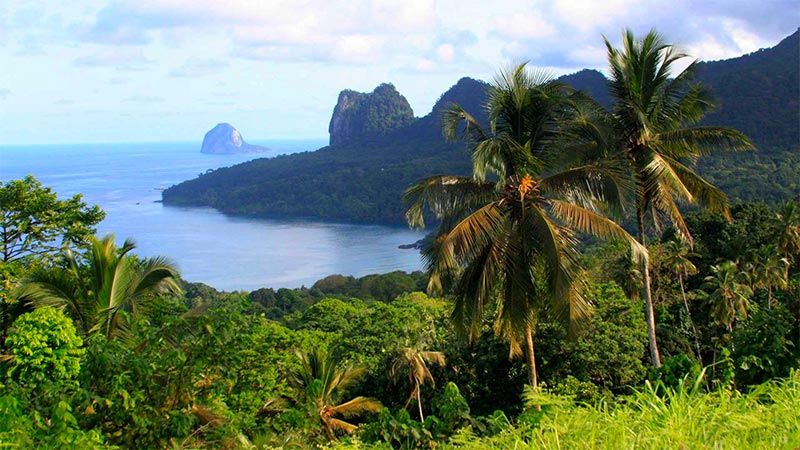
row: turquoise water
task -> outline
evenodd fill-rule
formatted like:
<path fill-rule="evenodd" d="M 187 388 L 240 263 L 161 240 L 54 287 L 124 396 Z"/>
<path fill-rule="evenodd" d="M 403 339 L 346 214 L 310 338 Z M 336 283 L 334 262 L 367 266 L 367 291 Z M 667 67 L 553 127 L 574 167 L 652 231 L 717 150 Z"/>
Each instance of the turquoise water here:
<path fill-rule="evenodd" d="M 88 204 L 96 204 L 106 211 L 108 217 L 98 226 L 98 234 L 115 233 L 119 244 L 128 236 L 136 241 L 138 254 L 142 256 L 166 255 L 176 263 L 185 279 L 202 282 L 223 290 L 251 290 L 263 287 L 290 287 L 310 286 L 317 280 L 333 273 L 357 276 L 396 270 L 412 271 L 422 268 L 419 254 L 414 250 L 399 249 L 398 245 L 411 243 L 421 238 L 423 233 L 395 227 L 329 223 L 303 220 L 276 220 L 227 217 L 209 208 L 167 207 L 160 203 L 160 190 L 209 170 L 234 165 L 256 158 L 317 149 L 327 143 L 323 140 L 253 141 L 274 149 L 275 153 L 242 155 L 201 155 L 198 143 L 159 143 L 0 147 L 0 182 L 31 174 L 64 198 L 80 192 Z"/>

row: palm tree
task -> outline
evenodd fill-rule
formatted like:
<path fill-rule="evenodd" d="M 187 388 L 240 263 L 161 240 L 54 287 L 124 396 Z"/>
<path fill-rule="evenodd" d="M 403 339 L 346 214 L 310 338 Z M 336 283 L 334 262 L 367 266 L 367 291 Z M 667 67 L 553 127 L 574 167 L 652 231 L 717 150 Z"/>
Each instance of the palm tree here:
<path fill-rule="evenodd" d="M 739 271 L 737 265 L 729 260 L 711 267 L 712 275 L 706 276 L 701 289 L 709 291 L 708 298 L 712 305 L 712 309 L 716 321 L 727 328 L 730 333 L 737 315 L 746 318 L 749 305 L 749 298 L 754 294 L 748 285 L 749 281 L 745 273 Z"/>
<path fill-rule="evenodd" d="M 692 318 L 686 295 L 684 283 L 684 277 L 698 273 L 696 266 L 688 259 L 691 254 L 689 245 L 682 240 L 670 240 L 664 246 L 666 253 L 663 263 L 669 271 L 677 275 L 686 312 L 693 333 L 698 360 L 702 367 L 702 357 L 700 349 L 698 333 Z"/>
<path fill-rule="evenodd" d="M 779 251 L 788 258 L 793 258 L 800 255 L 800 211 L 798 208 L 797 203 L 793 201 L 789 201 L 784 204 L 782 209 L 777 215 L 775 223 L 777 231 L 777 246 Z"/>
<path fill-rule="evenodd" d="M 641 296 L 642 288 L 642 279 L 639 264 L 632 259 L 631 254 L 628 252 L 612 260 L 607 272 L 606 273 L 610 279 L 620 286 L 627 297 L 634 301 L 639 301 Z"/>
<path fill-rule="evenodd" d="M 566 160 L 562 144 L 568 131 L 564 124 L 579 114 L 579 95 L 562 84 L 529 73 L 523 64 L 510 71 L 501 72 L 490 89 L 487 105 L 490 127 L 487 131 L 474 117 L 458 105 L 452 105 L 444 114 L 444 132 L 449 139 L 456 140 L 460 132 L 471 143 L 475 177 L 438 176 L 427 179 L 408 189 L 403 199 L 408 203 L 407 218 L 412 227 L 424 227 L 423 210 L 428 206 L 441 221 L 433 243 L 423 252 L 430 276 L 429 290 L 435 293 L 451 287 L 455 300 L 452 317 L 458 329 L 471 340 L 479 336 L 484 314 L 495 308 L 495 332 L 509 339 L 513 355 L 520 353 L 519 342 L 524 341 L 531 386 L 538 386 L 533 341 L 536 314 L 545 309 L 568 322 L 573 333 L 590 310 L 590 303 L 583 293 L 578 257 L 576 230 L 610 238 L 628 240 L 640 258 L 646 258 L 646 251 L 620 227 L 599 212 L 596 206 L 599 199 L 613 200 L 622 189 L 611 171 L 598 164 L 579 164 Z"/>
<path fill-rule="evenodd" d="M 746 265 L 751 281 L 751 287 L 754 289 L 758 288 L 767 290 L 768 294 L 768 308 L 772 308 L 773 292 L 773 288 L 784 289 L 788 286 L 788 273 L 790 264 L 788 258 L 781 258 L 775 245 L 771 245 L 762 248 L 753 255 L 753 260 Z"/>
<path fill-rule="evenodd" d="M 405 407 L 407 408 L 411 401 L 415 398 L 417 400 L 420 422 L 424 422 L 424 418 L 421 403 L 421 386 L 430 381 L 432 387 L 435 387 L 435 381 L 428 367 L 427 363 L 434 363 L 440 366 L 445 366 L 445 357 L 442 352 L 428 351 L 421 351 L 412 347 L 406 347 L 401 349 L 398 357 L 392 365 L 390 374 L 395 379 L 404 368 L 408 371 L 408 379 L 412 389 Z"/>
<path fill-rule="evenodd" d="M 300 367 L 290 375 L 289 382 L 297 391 L 298 396 L 295 401 L 312 409 L 312 413 L 318 416 L 326 436 L 331 440 L 335 440 L 337 432 L 351 433 L 358 427 L 334 416 L 340 416 L 348 418 L 360 415 L 366 412 L 379 412 L 382 406 L 380 402 L 372 398 L 358 397 L 348 401 L 341 402 L 346 390 L 361 378 L 365 373 L 365 369 L 356 367 L 342 366 L 339 362 L 328 356 L 325 351 L 317 348 L 308 352 L 297 352 Z"/>
<path fill-rule="evenodd" d="M 694 172 L 693 165 L 698 157 L 709 154 L 713 150 L 741 150 L 754 148 L 745 135 L 726 127 L 694 126 L 712 106 L 708 92 L 693 82 L 695 61 L 679 72 L 674 64 L 687 56 L 665 41 L 656 31 L 651 31 L 641 39 L 636 39 L 630 29 L 622 35 L 622 49 L 617 49 L 605 38 L 611 74 L 609 85 L 611 95 L 616 101 L 613 114 L 621 155 L 627 161 L 630 173 L 635 183 L 635 209 L 639 244 L 646 246 L 646 221 L 651 221 L 658 230 L 663 219 L 668 219 L 683 238 L 691 243 L 691 238 L 676 201 L 699 202 L 729 217 L 727 198 L 724 194 Z M 643 288 L 651 361 L 658 368 L 661 364 L 657 344 L 649 267 L 642 262 Z"/>
<path fill-rule="evenodd" d="M 120 249 L 115 244 L 113 234 L 100 239 L 90 238 L 90 250 L 86 256 L 86 265 L 82 266 L 74 254 L 68 249 L 64 255 L 66 270 L 50 269 L 35 270 L 19 290 L 17 298 L 37 306 L 51 306 L 62 309 L 71 316 L 80 330 L 86 335 L 101 334 L 108 339 L 129 338 L 132 320 L 145 315 L 147 301 L 153 294 L 168 293 L 180 294 L 181 290 L 177 282 L 178 274 L 173 264 L 166 259 L 161 257 L 140 260 L 130 253 L 135 247 L 135 243 L 127 239 Z"/>

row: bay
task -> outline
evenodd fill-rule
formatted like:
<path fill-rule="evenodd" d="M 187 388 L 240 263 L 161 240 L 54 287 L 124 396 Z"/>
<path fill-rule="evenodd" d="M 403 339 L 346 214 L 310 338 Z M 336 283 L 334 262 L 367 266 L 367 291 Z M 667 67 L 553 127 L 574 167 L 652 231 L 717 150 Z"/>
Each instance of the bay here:
<path fill-rule="evenodd" d="M 86 203 L 99 205 L 108 215 L 98 228 L 98 235 L 114 234 L 120 246 L 125 237 L 135 239 L 139 256 L 166 256 L 176 263 L 184 279 L 205 283 L 221 290 L 252 290 L 264 287 L 272 288 L 310 286 L 316 281 L 330 274 L 360 276 L 397 270 L 412 271 L 422 268 L 418 251 L 397 248 L 402 244 L 412 243 L 421 238 L 423 233 L 399 227 L 334 223 L 304 220 L 279 220 L 230 217 L 209 208 L 168 207 L 162 204 L 160 190 L 210 170 L 242 163 L 255 158 L 314 150 L 326 144 L 322 139 L 305 140 L 271 140 L 251 142 L 274 149 L 273 153 L 234 155 L 212 155 L 200 153 L 198 143 L 143 143 L 0 147 L 0 181 L 21 178 L 30 174 L 64 198 L 81 192 Z"/>

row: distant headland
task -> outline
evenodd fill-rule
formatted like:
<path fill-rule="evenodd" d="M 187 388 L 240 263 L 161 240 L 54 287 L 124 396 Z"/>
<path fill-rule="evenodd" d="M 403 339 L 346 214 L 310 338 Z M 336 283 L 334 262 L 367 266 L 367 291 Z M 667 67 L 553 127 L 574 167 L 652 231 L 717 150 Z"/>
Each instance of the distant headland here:
<path fill-rule="evenodd" d="M 271 151 L 272 149 L 246 143 L 238 130 L 228 123 L 219 123 L 212 129 L 205 134 L 201 148 L 201 153 L 218 154 L 259 153 Z"/>

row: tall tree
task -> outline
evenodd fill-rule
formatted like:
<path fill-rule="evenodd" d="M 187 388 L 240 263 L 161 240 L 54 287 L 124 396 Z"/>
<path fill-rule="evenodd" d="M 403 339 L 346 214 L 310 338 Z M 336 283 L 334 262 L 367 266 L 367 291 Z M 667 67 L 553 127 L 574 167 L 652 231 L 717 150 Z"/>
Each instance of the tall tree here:
<path fill-rule="evenodd" d="M 160 257 L 139 260 L 130 252 L 136 247 L 133 241 L 127 239 L 121 248 L 116 247 L 113 234 L 100 239 L 90 237 L 91 248 L 87 255 L 86 265 L 82 266 L 73 252 L 67 250 L 64 255 L 66 269 L 56 267 L 36 269 L 15 295 L 22 301 L 30 302 L 36 306 L 52 306 L 63 310 L 72 317 L 80 331 L 86 334 L 101 334 L 109 339 L 130 337 L 130 328 L 134 319 L 141 317 L 146 309 L 147 301 L 151 295 L 164 292 L 180 293 L 177 270 L 167 259 Z"/>
<path fill-rule="evenodd" d="M 664 218 L 669 219 L 680 235 L 691 244 L 691 237 L 678 207 L 677 201 L 698 202 L 729 216 L 727 199 L 724 194 L 701 177 L 692 168 L 697 158 L 716 150 L 741 150 L 754 148 L 751 143 L 742 133 L 723 127 L 694 126 L 712 106 L 709 92 L 694 82 L 695 61 L 679 72 L 676 63 L 687 56 L 664 40 L 654 29 L 638 40 L 630 29 L 622 35 L 622 49 L 617 49 L 605 38 L 611 75 L 609 83 L 610 92 L 615 102 L 613 113 L 621 154 L 626 160 L 635 185 L 635 210 L 639 243 L 646 246 L 646 225 L 649 220 L 658 230 Z M 651 362 L 658 368 L 661 364 L 657 343 L 649 266 L 643 262 L 641 268 Z"/>
<path fill-rule="evenodd" d="M 0 184 L 0 262 L 7 263 L 29 256 L 54 255 L 64 248 L 80 245 L 95 232 L 95 226 L 105 217 L 105 213 L 97 206 L 88 207 L 79 194 L 67 200 L 60 200 L 50 188 L 43 187 L 34 177 L 29 176 L 22 180 L 12 180 L 4 184 Z"/>
<path fill-rule="evenodd" d="M 746 318 L 749 305 L 749 300 L 752 294 L 746 274 L 740 271 L 735 263 L 730 261 L 726 261 L 718 265 L 711 267 L 712 274 L 706 277 L 701 288 L 708 292 L 708 298 L 711 303 L 716 322 L 731 331 L 737 315 Z"/>
<path fill-rule="evenodd" d="M 755 289 L 757 288 L 767 290 L 768 296 L 768 308 L 772 309 L 773 293 L 773 288 L 784 289 L 788 286 L 788 273 L 790 264 L 788 259 L 781 257 L 775 244 L 760 248 L 752 254 L 752 260 L 746 263 L 745 268 L 749 275 L 751 282 L 751 288 Z"/>
<path fill-rule="evenodd" d="M 446 358 L 442 352 L 419 350 L 413 347 L 405 347 L 400 350 L 400 353 L 391 368 L 391 377 L 396 378 L 404 369 L 407 370 L 409 383 L 412 389 L 406 404 L 406 409 L 413 399 L 417 400 L 420 422 L 424 422 L 421 397 L 421 386 L 429 381 L 432 387 L 435 387 L 435 381 L 428 367 L 428 363 L 434 363 L 444 367 Z"/>
<path fill-rule="evenodd" d="M 797 202 L 790 201 L 785 203 L 776 218 L 775 225 L 777 236 L 777 246 L 779 251 L 787 257 L 792 259 L 797 258 L 800 253 L 800 209 L 798 209 Z"/>
<path fill-rule="evenodd" d="M 679 284 L 681 291 L 682 298 L 690 325 L 692 329 L 698 360 L 702 367 L 702 356 L 699 343 L 699 335 L 692 318 L 685 290 L 684 281 L 684 277 L 698 273 L 696 266 L 689 260 L 690 252 L 689 246 L 683 240 L 671 240 L 666 243 L 665 248 L 666 253 L 663 262 L 669 271 L 678 276 Z"/>
<path fill-rule="evenodd" d="M 319 418 L 326 436 L 331 440 L 336 439 L 336 432 L 351 433 L 358 427 L 335 416 L 340 416 L 346 418 L 354 417 L 367 412 L 379 412 L 382 406 L 376 399 L 362 397 L 357 397 L 347 401 L 342 401 L 347 389 L 357 382 L 366 372 L 363 368 L 346 366 L 332 358 L 325 352 L 318 348 L 307 352 L 297 352 L 300 367 L 290 374 L 289 382 L 297 391 L 298 398 L 293 399 L 311 410 Z"/>
<path fill-rule="evenodd" d="M 573 136 L 566 124 L 580 115 L 580 94 L 543 76 L 529 73 L 524 64 L 498 75 L 490 89 L 486 108 L 490 122 L 488 130 L 472 115 L 456 104 L 446 110 L 443 121 L 445 136 L 454 141 L 460 134 L 471 145 L 474 177 L 438 176 L 427 179 L 408 189 L 404 197 L 408 205 L 407 218 L 411 226 L 424 227 L 423 212 L 427 206 L 441 221 L 434 241 L 424 252 L 430 277 L 429 291 L 452 291 L 455 301 L 452 317 L 458 329 L 470 339 L 478 337 L 484 316 L 490 312 L 495 313 L 495 332 L 511 341 L 512 355 L 521 352 L 519 344 L 524 341 L 531 386 L 538 386 L 533 340 L 536 317 L 543 309 L 568 322 L 574 332 L 590 310 L 590 303 L 583 293 L 575 231 L 629 241 L 641 259 L 646 259 L 646 251 L 621 228 L 597 210 L 598 199 L 613 201 L 623 189 L 614 173 L 604 166 L 567 159 L 574 155 L 563 150 L 567 135 Z"/>

